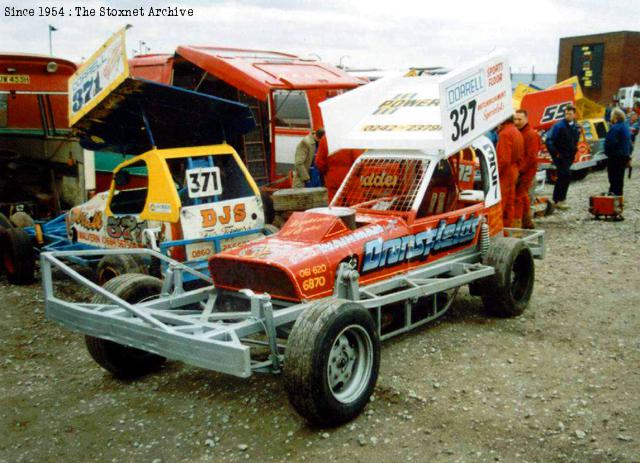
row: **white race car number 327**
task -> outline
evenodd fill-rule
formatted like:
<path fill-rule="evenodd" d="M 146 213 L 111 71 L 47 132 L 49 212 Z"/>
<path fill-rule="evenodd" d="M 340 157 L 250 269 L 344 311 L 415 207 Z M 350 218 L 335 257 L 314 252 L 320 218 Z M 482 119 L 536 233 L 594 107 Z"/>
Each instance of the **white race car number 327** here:
<path fill-rule="evenodd" d="M 222 193 L 222 187 L 220 179 L 220 171 L 219 167 L 207 167 L 203 168 L 196 168 L 187 170 L 186 173 L 188 192 L 189 197 L 192 198 L 208 197 L 218 195 Z"/>

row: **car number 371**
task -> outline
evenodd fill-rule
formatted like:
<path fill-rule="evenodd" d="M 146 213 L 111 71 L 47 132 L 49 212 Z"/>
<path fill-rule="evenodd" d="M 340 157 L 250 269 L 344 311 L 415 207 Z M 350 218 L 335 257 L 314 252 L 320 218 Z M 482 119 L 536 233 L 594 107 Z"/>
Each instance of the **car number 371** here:
<path fill-rule="evenodd" d="M 192 198 L 206 197 L 218 195 L 222 193 L 222 188 L 220 178 L 220 171 L 219 167 L 208 167 L 204 168 L 189 169 L 186 173 L 188 192 L 189 197 Z"/>

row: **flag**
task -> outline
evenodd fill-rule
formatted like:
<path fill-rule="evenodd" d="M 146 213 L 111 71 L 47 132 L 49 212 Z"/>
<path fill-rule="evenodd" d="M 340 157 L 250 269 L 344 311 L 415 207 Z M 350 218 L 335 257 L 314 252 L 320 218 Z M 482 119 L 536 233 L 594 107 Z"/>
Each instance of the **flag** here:
<path fill-rule="evenodd" d="M 55 27 L 51 25 L 49 25 L 49 31 L 52 32 L 59 30 Z"/>

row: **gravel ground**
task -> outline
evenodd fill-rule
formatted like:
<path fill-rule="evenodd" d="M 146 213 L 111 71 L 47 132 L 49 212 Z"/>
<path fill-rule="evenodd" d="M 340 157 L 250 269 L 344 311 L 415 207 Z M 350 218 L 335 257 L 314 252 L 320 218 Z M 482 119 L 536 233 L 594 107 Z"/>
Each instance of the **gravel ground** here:
<path fill-rule="evenodd" d="M 184 462 L 235 461 L 381 462 L 398 461 L 463 462 L 640 462 L 640 270 L 640 179 L 627 181 L 625 222 L 594 221 L 587 212 L 588 195 L 606 190 L 606 172 L 601 171 L 571 185 L 568 201 L 572 209 L 538 220 L 538 226 L 546 230 L 548 258 L 537 262 L 536 285 L 532 301 L 524 315 L 513 319 L 488 318 L 482 313 L 481 302 L 461 290 L 452 309 L 442 320 L 384 344 L 380 376 L 373 400 L 358 419 L 337 429 L 310 428 L 289 406 L 279 377 L 261 374 L 244 381 L 171 361 L 161 372 L 130 383 L 115 380 L 91 361 L 80 336 L 44 319 L 40 285 L 13 287 L 0 278 L 3 309 L 0 314 L 0 462 L 94 461 Z M 74 287 L 65 285 L 63 291 L 78 296 Z"/>

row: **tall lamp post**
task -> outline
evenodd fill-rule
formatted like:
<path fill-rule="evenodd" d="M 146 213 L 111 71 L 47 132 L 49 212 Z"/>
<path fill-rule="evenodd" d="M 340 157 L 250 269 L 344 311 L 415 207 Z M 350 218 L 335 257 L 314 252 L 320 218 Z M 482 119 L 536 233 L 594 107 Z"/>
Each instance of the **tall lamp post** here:
<path fill-rule="evenodd" d="M 53 32 L 58 30 L 57 28 L 51 25 L 49 25 L 49 50 L 50 56 L 53 56 L 52 49 L 52 34 Z"/>

